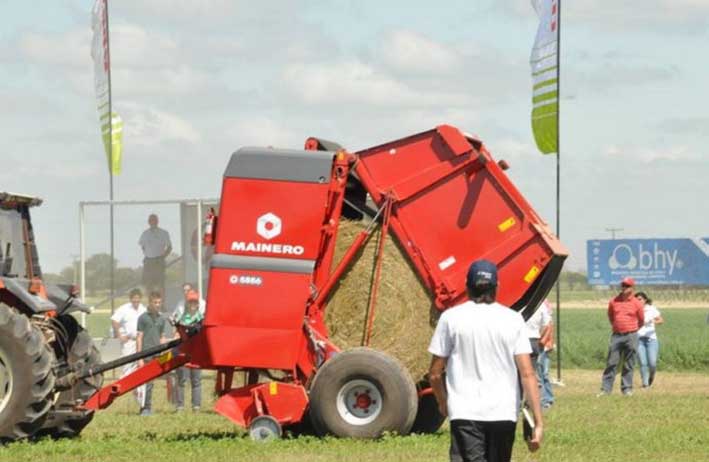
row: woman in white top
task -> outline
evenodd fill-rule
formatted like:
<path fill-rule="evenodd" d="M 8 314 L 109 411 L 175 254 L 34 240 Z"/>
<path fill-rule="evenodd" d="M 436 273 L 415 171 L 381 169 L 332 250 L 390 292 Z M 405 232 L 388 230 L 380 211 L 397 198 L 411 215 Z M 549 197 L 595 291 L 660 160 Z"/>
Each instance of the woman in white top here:
<path fill-rule="evenodd" d="M 642 387 L 646 388 L 652 385 L 655 376 L 659 347 L 655 326 L 663 323 L 664 321 L 658 309 L 652 304 L 652 300 L 643 292 L 636 292 L 635 297 L 644 303 L 644 315 L 645 323 L 638 331 L 638 352 L 641 368 Z"/>

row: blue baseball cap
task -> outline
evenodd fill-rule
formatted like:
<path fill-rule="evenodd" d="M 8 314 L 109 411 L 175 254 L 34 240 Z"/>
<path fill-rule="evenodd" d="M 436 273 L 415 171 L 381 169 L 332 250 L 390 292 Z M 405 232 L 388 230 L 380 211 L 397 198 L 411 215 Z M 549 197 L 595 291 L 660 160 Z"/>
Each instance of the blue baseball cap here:
<path fill-rule="evenodd" d="M 466 285 L 469 287 L 475 287 L 487 285 L 492 286 L 497 286 L 497 268 L 495 264 L 487 260 L 476 260 L 470 266 L 467 275 Z"/>

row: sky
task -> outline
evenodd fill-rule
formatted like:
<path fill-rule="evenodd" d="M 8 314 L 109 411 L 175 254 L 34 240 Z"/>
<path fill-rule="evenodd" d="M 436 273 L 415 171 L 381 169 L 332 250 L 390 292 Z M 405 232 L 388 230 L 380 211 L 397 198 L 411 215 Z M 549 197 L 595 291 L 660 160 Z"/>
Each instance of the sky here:
<path fill-rule="evenodd" d="M 555 157 L 538 155 L 530 128 L 531 84 L 529 57 L 538 22 L 529 0 L 451 0 L 442 5 L 431 1 L 299 0 L 125 0 L 109 2 L 113 105 L 124 121 L 124 172 L 114 180 L 116 200 L 163 200 L 219 197 L 223 171 L 232 152 L 245 145 L 300 148 L 309 135 L 337 141 L 352 152 L 429 129 L 445 122 L 480 136 L 495 158 L 509 161 L 511 179 L 550 226 L 555 227 Z M 709 0 L 628 0 L 621 2 L 561 1 L 561 239 L 572 252 L 566 268 L 577 271 L 586 267 L 585 241 L 610 236 L 609 228 L 620 228 L 617 238 L 709 236 L 709 147 L 709 59 Z M 2 143 L 0 190 L 36 195 L 46 200 L 33 216 L 43 270 L 57 272 L 79 254 L 79 201 L 108 200 L 108 173 L 100 140 L 90 52 L 92 0 L 38 1 L 0 0 L 0 131 Z M 180 241 L 177 206 L 121 206 L 116 209 L 116 254 L 121 265 L 138 266 L 141 255 L 136 243 L 150 212 L 159 212 L 162 224 Z M 86 213 L 87 253 L 108 251 L 108 215 L 105 208 L 89 207 Z"/>

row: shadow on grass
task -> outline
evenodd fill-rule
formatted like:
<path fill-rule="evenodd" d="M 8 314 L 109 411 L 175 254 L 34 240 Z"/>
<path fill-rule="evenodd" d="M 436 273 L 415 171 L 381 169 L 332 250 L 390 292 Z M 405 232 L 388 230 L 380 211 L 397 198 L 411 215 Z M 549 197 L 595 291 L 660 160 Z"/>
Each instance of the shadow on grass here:
<path fill-rule="evenodd" d="M 201 440 L 209 440 L 213 441 L 228 440 L 242 440 L 247 439 L 248 435 L 244 434 L 236 433 L 232 431 L 216 431 L 214 432 L 201 432 L 179 433 L 165 437 L 164 435 L 160 437 L 160 441 L 173 442 L 187 442 Z M 158 435 L 152 431 L 141 436 L 141 439 L 152 441 L 157 439 Z"/>

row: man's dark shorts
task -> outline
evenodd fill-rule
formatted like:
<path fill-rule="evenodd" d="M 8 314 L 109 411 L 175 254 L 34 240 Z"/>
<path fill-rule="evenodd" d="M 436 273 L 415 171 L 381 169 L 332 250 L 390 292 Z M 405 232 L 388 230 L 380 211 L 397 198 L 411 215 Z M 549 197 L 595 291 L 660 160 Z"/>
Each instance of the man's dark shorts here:
<path fill-rule="evenodd" d="M 450 458 L 451 462 L 510 462 L 512 451 L 515 436 L 516 422 L 508 421 L 492 421 L 488 422 L 464 420 L 454 420 L 450 421 L 451 429 L 451 439 Z"/>

